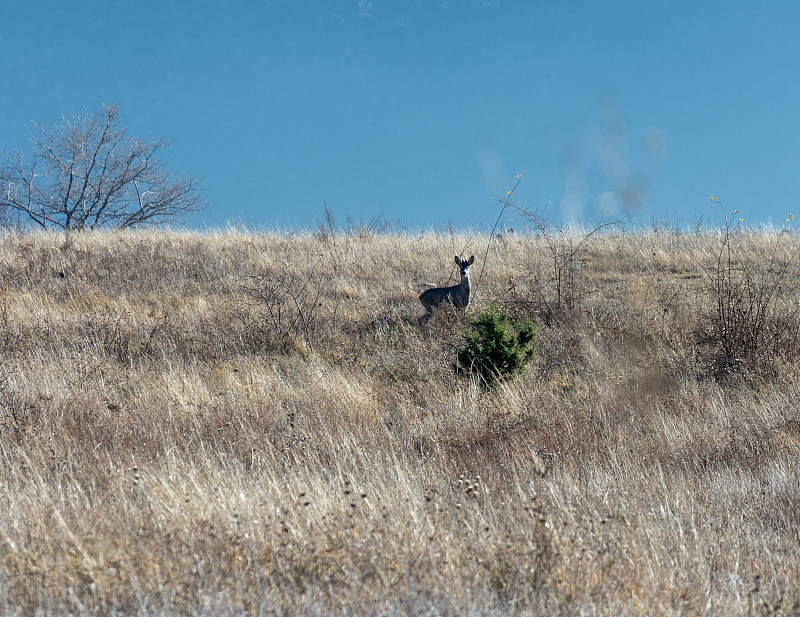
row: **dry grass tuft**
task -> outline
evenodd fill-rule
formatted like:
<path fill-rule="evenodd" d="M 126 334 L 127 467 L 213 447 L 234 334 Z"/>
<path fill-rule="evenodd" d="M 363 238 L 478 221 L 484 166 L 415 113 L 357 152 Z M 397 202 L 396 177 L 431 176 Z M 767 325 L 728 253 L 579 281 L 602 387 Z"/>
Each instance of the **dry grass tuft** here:
<path fill-rule="evenodd" d="M 339 233 L 321 228 L 320 232 L 263 234 L 154 231 L 77 235 L 69 245 L 52 234 L 5 234 L 0 250 L 0 502 L 0 612 L 6 614 L 553 615 L 800 615 L 800 409 L 797 238 L 745 232 L 730 239 L 743 259 L 719 285 L 719 235 L 663 232 L 597 235 L 575 258 L 568 303 L 556 303 L 547 245 L 537 236 L 507 235 L 492 242 L 487 263 L 475 266 L 473 313 L 494 302 L 539 322 L 540 354 L 522 377 L 488 392 L 452 369 L 468 315 L 440 309 L 423 325 L 417 296 L 428 284 L 447 284 L 453 253 L 483 254 L 487 237 L 439 234 Z M 748 295 L 747 280 L 774 280 L 780 278 L 759 326 L 734 362 L 718 342 L 720 289 Z"/>

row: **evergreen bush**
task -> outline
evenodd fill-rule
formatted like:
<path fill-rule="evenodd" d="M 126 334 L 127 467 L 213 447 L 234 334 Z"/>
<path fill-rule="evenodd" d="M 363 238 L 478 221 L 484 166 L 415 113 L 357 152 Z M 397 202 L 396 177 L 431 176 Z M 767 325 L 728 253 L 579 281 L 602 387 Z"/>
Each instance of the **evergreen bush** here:
<path fill-rule="evenodd" d="M 536 340 L 537 331 L 535 326 L 527 317 L 520 320 L 512 319 L 506 310 L 492 305 L 489 309 L 479 314 L 470 324 L 470 329 L 465 334 L 465 347 L 458 350 L 457 356 L 458 360 L 457 371 L 463 370 L 476 374 L 487 388 L 493 388 L 500 379 L 512 379 L 524 370 L 525 366 L 535 357 L 538 347 Z"/>

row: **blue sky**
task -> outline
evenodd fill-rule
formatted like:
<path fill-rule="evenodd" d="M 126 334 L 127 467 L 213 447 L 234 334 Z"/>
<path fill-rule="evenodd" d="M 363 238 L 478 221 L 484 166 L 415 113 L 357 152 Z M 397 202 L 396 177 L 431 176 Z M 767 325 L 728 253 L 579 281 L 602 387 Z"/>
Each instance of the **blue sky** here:
<path fill-rule="evenodd" d="M 631 210 L 640 223 L 714 221 L 719 214 L 709 199 L 713 194 L 754 224 L 770 220 L 781 224 L 789 212 L 800 211 L 800 36 L 800 2 L 672 1 L 393 1 L 371 0 L 220 2 L 8 0 L 0 4 L 0 149 L 25 147 L 26 125 L 58 123 L 64 115 L 116 102 L 132 136 L 171 140 L 162 157 L 172 171 L 204 179 L 211 209 L 187 222 L 194 226 L 314 227 L 326 205 L 338 220 L 382 217 L 414 227 L 448 226 L 491 227 L 500 209 L 496 203 L 522 172 L 518 203 L 545 211 L 552 221 L 594 221 L 602 214 Z"/>

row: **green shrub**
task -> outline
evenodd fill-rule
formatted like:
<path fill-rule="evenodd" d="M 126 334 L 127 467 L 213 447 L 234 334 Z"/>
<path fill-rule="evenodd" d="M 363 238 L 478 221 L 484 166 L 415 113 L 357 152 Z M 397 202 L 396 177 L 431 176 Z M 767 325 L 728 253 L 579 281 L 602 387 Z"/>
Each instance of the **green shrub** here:
<path fill-rule="evenodd" d="M 505 309 L 498 310 L 493 304 L 488 310 L 479 314 L 470 324 L 470 329 L 465 334 L 466 347 L 458 350 L 458 361 L 457 370 L 464 370 L 477 375 L 488 389 L 494 387 L 500 378 L 510 380 L 523 371 L 528 362 L 535 357 L 538 347 L 536 340 L 537 329 L 529 319 L 516 320 L 511 318 Z"/>

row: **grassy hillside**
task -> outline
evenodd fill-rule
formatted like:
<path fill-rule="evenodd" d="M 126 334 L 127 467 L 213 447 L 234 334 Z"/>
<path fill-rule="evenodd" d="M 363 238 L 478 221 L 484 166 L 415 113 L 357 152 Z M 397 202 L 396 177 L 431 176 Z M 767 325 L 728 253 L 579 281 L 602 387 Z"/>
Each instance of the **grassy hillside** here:
<path fill-rule="evenodd" d="M 590 238 L 507 235 L 491 239 L 480 235 L 328 233 L 189 233 L 156 231 L 63 237 L 49 234 L 3 235 L 0 250 L 0 608 L 2 614 L 517 615 L 800 615 L 800 382 L 796 378 L 800 346 L 798 237 L 775 232 L 606 234 Z M 537 321 L 540 353 L 522 377 L 490 392 L 452 370 L 467 320 L 492 302 Z M 428 286 L 455 283 L 454 254 L 477 256 L 472 271 L 474 301 L 466 316 L 444 309 L 423 325 L 417 295 Z"/>

